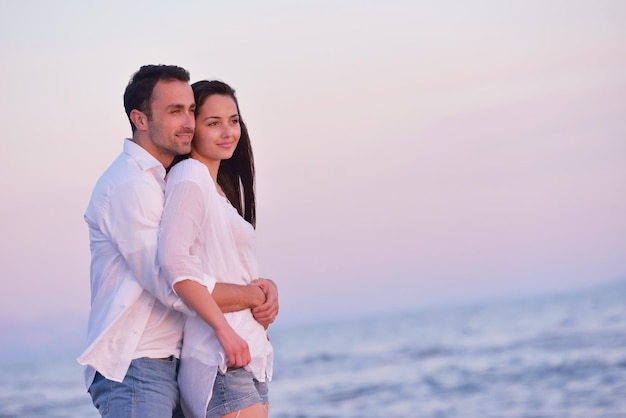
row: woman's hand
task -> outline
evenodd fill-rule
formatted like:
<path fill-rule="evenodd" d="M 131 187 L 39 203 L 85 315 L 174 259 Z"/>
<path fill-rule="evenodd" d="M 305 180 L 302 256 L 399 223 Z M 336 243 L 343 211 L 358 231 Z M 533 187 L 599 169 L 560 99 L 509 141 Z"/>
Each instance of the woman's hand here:
<path fill-rule="evenodd" d="M 251 362 L 251 356 L 247 342 L 243 339 L 228 325 L 219 330 L 215 330 L 217 338 L 225 352 L 227 367 L 237 368 L 246 366 Z"/>
<path fill-rule="evenodd" d="M 174 290 L 184 301 L 191 308 L 214 330 L 217 338 L 225 352 L 228 367 L 242 367 L 247 365 L 251 360 L 249 349 L 247 342 L 238 335 L 229 324 L 223 314 L 216 302 L 205 286 L 193 280 L 184 280 L 177 282 L 174 286 Z"/>

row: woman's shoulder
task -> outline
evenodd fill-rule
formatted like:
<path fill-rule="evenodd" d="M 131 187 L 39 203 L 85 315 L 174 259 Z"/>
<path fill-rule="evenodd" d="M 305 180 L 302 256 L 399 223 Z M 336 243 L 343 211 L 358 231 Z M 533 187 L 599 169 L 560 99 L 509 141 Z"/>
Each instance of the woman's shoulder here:
<path fill-rule="evenodd" d="M 205 190 L 211 194 L 216 193 L 215 186 L 208 169 L 204 164 L 192 158 L 189 158 L 179 162 L 170 169 L 166 178 L 166 189 L 171 189 L 175 184 L 186 182 L 191 182 L 196 184 L 203 190 Z"/>
<path fill-rule="evenodd" d="M 166 178 L 167 182 L 174 181 L 188 181 L 203 182 L 211 178 L 207 167 L 203 164 L 196 160 L 191 158 L 188 158 L 177 163 L 170 169 Z"/>

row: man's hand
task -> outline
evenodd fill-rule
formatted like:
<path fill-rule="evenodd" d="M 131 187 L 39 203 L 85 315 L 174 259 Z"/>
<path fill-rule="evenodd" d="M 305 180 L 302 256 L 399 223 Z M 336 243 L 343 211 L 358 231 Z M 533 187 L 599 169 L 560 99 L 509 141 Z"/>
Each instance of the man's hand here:
<path fill-rule="evenodd" d="M 251 284 L 260 287 L 266 298 L 264 303 L 252 309 L 252 312 L 255 319 L 267 329 L 270 324 L 274 322 L 279 311 L 278 292 L 276 284 L 270 279 L 259 278 L 259 279 L 252 281 Z"/>
<path fill-rule="evenodd" d="M 265 302 L 266 296 L 261 288 L 257 285 L 239 285 L 227 283 L 217 283 L 213 290 L 212 295 L 222 312 L 226 313 L 230 312 L 234 312 L 247 309 L 252 309 L 261 305 Z"/>

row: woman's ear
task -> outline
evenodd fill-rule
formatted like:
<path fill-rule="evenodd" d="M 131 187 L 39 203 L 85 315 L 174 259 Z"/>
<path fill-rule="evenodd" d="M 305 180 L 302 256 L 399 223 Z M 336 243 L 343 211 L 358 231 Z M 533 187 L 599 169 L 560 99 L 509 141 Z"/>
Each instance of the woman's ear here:
<path fill-rule="evenodd" d="M 148 130 L 147 129 L 147 125 L 148 119 L 147 115 L 143 112 L 137 109 L 133 109 L 130 113 L 130 118 L 137 130 L 142 131 Z"/>

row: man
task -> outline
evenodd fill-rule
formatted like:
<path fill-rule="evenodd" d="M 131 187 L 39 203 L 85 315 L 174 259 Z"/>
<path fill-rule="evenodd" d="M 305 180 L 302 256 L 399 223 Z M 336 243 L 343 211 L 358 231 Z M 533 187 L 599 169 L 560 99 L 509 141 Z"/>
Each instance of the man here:
<path fill-rule="evenodd" d="M 84 217 L 89 227 L 91 257 L 91 309 L 88 328 L 88 347 L 78 360 L 85 368 L 85 382 L 94 404 L 103 417 L 171 417 L 178 400 L 177 369 L 182 338 L 183 314 L 198 314 L 204 319 L 202 308 L 213 297 L 223 312 L 252 309 L 256 319 L 266 326 L 274 320 L 278 310 L 277 290 L 272 281 L 261 279 L 253 285 L 241 286 L 217 283 L 206 275 L 201 283 L 186 279 L 170 284 L 160 272 L 157 260 L 157 239 L 163 205 L 166 169 L 177 155 L 189 153 L 195 125 L 195 104 L 187 70 L 174 66 L 150 65 L 142 67 L 131 79 L 124 94 L 124 106 L 132 128 L 132 139 L 125 140 L 123 152 L 103 174 L 96 185 Z M 233 367 L 241 367 L 250 359 L 246 342 L 235 337 L 226 348 Z"/>

